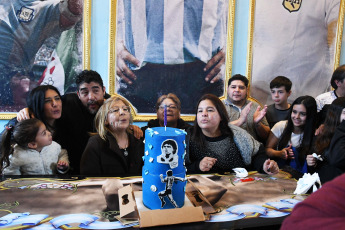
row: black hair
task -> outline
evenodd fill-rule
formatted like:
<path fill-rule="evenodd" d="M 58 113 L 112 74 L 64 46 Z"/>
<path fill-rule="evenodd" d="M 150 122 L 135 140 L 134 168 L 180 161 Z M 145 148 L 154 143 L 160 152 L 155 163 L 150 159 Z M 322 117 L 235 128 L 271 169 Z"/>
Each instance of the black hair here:
<path fill-rule="evenodd" d="M 175 141 L 168 139 L 170 140 L 167 140 L 162 143 L 162 147 L 167 144 L 172 146 L 172 147 L 174 150 L 174 154 L 175 154 L 177 149 L 177 145 Z"/>
<path fill-rule="evenodd" d="M 196 107 L 194 124 L 193 131 L 192 139 L 194 140 L 201 149 L 204 148 L 205 138 L 199 125 L 198 124 L 197 119 L 198 107 L 201 102 L 202 101 L 206 100 L 210 100 L 215 107 L 220 116 L 220 122 L 218 127 L 222 135 L 226 135 L 230 137 L 231 138 L 233 137 L 233 133 L 228 125 L 229 121 L 229 117 L 225 107 L 221 100 L 216 96 L 212 94 L 204 94 L 199 100 Z"/>
<path fill-rule="evenodd" d="M 35 118 L 24 120 L 22 122 L 18 122 L 14 127 L 12 126 L 6 127 L 6 128 L 2 136 L 1 145 L 1 151 L 2 155 L 0 161 L 0 172 L 2 172 L 4 168 L 8 167 L 10 164 L 9 156 L 13 153 L 13 149 L 12 144 L 17 144 L 24 149 L 28 149 L 28 144 L 35 141 L 39 128 L 42 123 L 43 122 Z"/>
<path fill-rule="evenodd" d="M 83 70 L 83 71 L 79 73 L 76 77 L 76 83 L 79 91 L 79 89 L 81 84 L 85 83 L 89 83 L 93 82 L 98 83 L 101 87 L 101 88 L 105 87 L 103 85 L 103 81 L 99 73 L 95 71 L 91 70 Z"/>
<path fill-rule="evenodd" d="M 304 163 L 306 156 L 310 154 L 312 150 L 313 138 L 315 133 L 317 108 L 315 99 L 313 97 L 306 95 L 308 96 L 300 96 L 292 103 L 290 113 L 289 111 L 288 121 L 286 126 L 279 140 L 278 145 L 278 149 L 280 150 L 286 147 L 291 138 L 291 135 L 294 129 L 294 126 L 291 117 L 293 110 L 294 105 L 304 105 L 306 109 L 306 122 L 303 128 L 303 138 L 299 147 L 298 148 L 299 154 L 299 158 L 298 160 L 302 163 Z"/>
<path fill-rule="evenodd" d="M 232 81 L 237 80 L 243 81 L 242 82 L 246 85 L 244 86 L 248 87 L 249 81 L 246 77 L 240 74 L 236 74 L 234 75 L 230 78 L 228 82 L 228 86 L 230 85 Z"/>
<path fill-rule="evenodd" d="M 292 87 L 292 83 L 290 79 L 284 76 L 278 76 L 274 78 L 270 83 L 270 89 L 277 88 L 284 86 L 286 91 L 288 92 L 290 91 Z"/>
<path fill-rule="evenodd" d="M 50 131 L 53 131 L 51 126 L 47 123 L 44 111 L 45 97 L 45 95 L 46 91 L 50 89 L 55 91 L 61 99 L 61 96 L 59 90 L 55 87 L 51 85 L 40 85 L 31 90 L 30 94 L 27 98 L 27 106 L 32 113 L 34 114 L 35 118 L 36 118 L 42 121 Z"/>
<path fill-rule="evenodd" d="M 170 168 L 168 171 L 167 169 L 166 175 L 168 176 L 172 176 L 173 174 L 173 172 Z"/>
<path fill-rule="evenodd" d="M 324 127 L 321 134 L 318 135 L 315 142 L 315 149 L 318 154 L 323 154 L 325 151 L 329 146 L 332 138 L 336 129 L 339 125 L 340 123 L 340 119 L 342 112 L 345 107 L 345 97 L 340 97 L 336 99 L 335 99 L 329 107 L 327 111 L 327 113 L 326 118 L 324 123 Z"/>
<path fill-rule="evenodd" d="M 337 89 L 338 87 L 336 84 L 335 80 L 341 81 L 342 83 L 345 78 L 345 65 L 342 65 L 338 67 L 333 73 L 330 81 L 331 85 L 334 89 Z"/>

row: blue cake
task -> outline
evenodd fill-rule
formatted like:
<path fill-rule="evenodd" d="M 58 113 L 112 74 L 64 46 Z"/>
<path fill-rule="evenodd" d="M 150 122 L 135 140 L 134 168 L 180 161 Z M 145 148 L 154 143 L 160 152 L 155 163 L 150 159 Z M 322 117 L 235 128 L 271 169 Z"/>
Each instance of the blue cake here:
<path fill-rule="evenodd" d="M 185 141 L 186 131 L 178 129 L 166 127 L 157 127 L 155 128 L 148 128 L 145 132 L 145 143 L 144 164 L 142 171 L 143 182 L 142 187 L 143 193 L 143 204 L 150 209 L 164 209 L 179 208 L 184 205 L 186 180 L 186 169 L 184 165 L 185 149 L 186 145 Z"/>

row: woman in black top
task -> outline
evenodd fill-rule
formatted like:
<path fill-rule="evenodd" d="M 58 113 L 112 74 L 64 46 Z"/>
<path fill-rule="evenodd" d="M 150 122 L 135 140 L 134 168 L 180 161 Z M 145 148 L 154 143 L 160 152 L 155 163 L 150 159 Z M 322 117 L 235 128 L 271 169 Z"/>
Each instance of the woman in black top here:
<path fill-rule="evenodd" d="M 143 164 L 142 157 L 144 150 L 143 142 L 135 138 L 131 132 L 129 126 L 132 120 L 131 116 L 129 103 L 120 97 L 114 96 L 105 101 L 104 103 L 97 113 L 95 119 L 95 124 L 98 134 L 90 138 L 81 159 L 80 170 L 82 175 L 87 175 L 118 176 L 131 174 L 132 175 L 141 175 L 141 169 Z"/>
<path fill-rule="evenodd" d="M 188 173 L 192 173 L 215 172 L 219 173 L 226 172 L 231 172 L 233 168 L 241 167 L 242 168 L 253 169 L 271 174 L 278 173 L 279 169 L 275 161 L 268 160 L 265 154 L 264 147 L 252 137 L 244 130 L 236 126 L 228 125 L 229 119 L 225 107 L 218 97 L 211 94 L 205 94 L 199 101 L 197 107 L 196 117 L 193 130 L 187 136 L 187 146 L 186 165 Z"/>

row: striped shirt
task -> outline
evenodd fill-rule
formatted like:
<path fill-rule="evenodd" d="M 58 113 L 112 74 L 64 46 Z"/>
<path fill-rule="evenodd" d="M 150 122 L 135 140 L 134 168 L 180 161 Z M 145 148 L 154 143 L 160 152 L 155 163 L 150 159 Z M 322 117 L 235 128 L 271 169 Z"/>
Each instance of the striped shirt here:
<path fill-rule="evenodd" d="M 167 64 L 179 64 L 192 62 L 200 60 L 206 63 L 221 49 L 225 47 L 226 43 L 227 14 L 228 10 L 228 1 L 224 0 L 169 0 L 125 0 L 119 1 L 118 10 L 118 40 L 123 41 L 125 46 L 129 52 L 137 58 L 142 66 L 146 63 Z"/>

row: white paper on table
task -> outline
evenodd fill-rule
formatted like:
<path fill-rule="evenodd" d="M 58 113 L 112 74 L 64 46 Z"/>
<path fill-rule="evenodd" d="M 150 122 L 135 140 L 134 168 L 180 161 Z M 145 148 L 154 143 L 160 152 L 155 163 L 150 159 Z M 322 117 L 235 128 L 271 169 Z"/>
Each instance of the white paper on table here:
<path fill-rule="evenodd" d="M 247 171 L 245 168 L 233 168 L 233 170 L 236 174 L 236 177 L 243 178 L 247 177 L 248 176 L 248 172 Z"/>
<path fill-rule="evenodd" d="M 318 189 L 316 185 L 316 183 L 319 184 L 319 188 L 321 188 L 321 184 L 320 179 L 317 172 L 312 175 L 308 173 L 305 173 L 302 178 L 299 179 L 297 183 L 297 186 L 294 192 L 294 194 L 300 195 L 301 194 L 305 194 L 313 185 L 313 192 L 314 192 Z"/>

